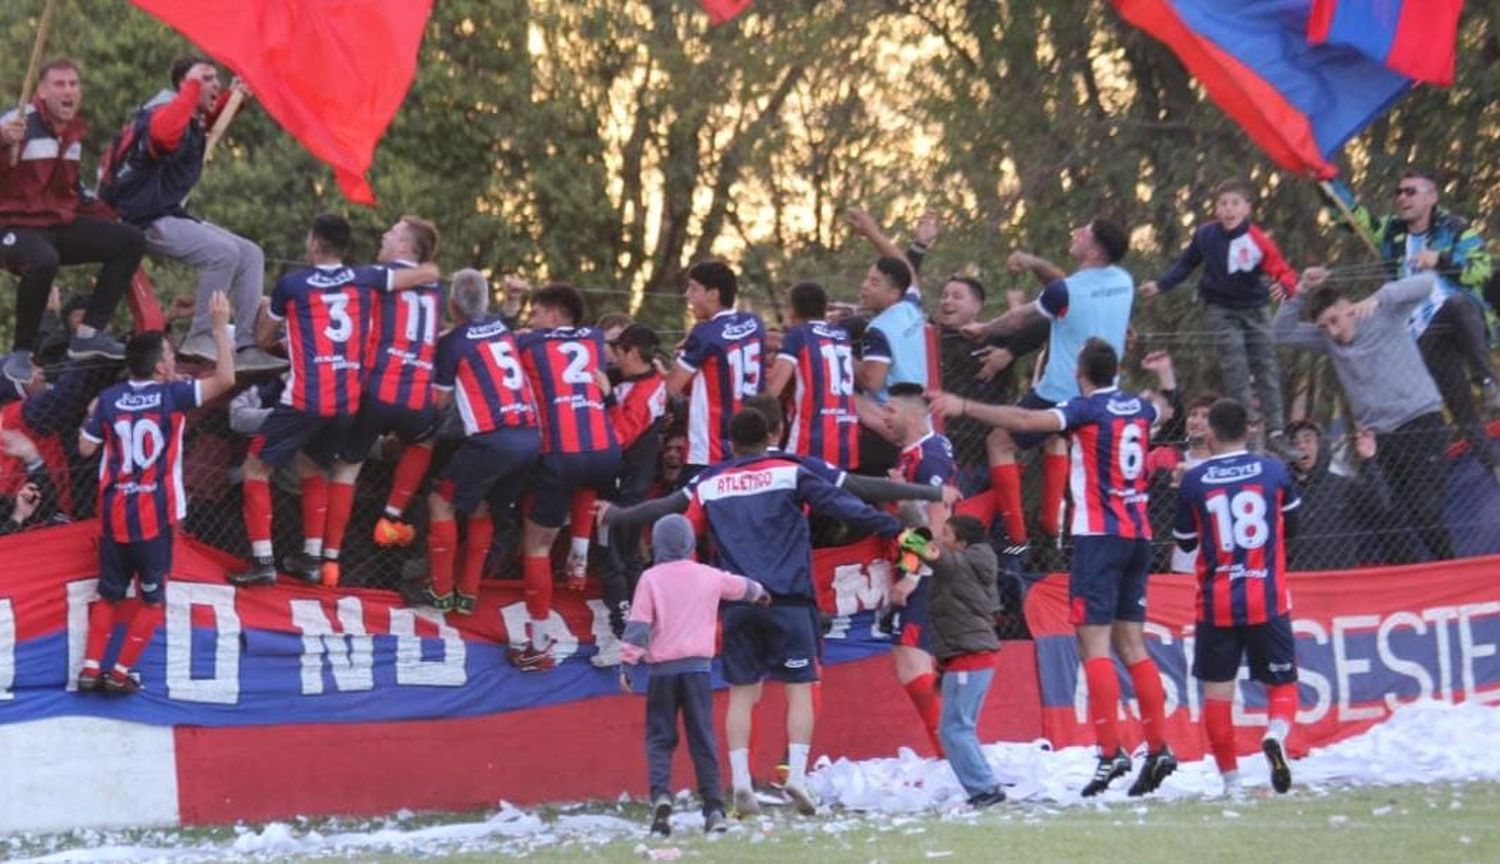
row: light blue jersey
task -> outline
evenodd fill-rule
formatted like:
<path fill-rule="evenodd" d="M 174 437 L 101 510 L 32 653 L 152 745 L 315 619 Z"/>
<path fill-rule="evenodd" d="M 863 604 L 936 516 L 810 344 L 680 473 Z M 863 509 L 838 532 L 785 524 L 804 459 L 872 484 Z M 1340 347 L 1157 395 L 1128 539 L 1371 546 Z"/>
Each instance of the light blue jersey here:
<path fill-rule="evenodd" d="M 1056 404 L 1081 396 L 1075 376 L 1077 356 L 1088 339 L 1097 337 L 1106 340 L 1122 358 L 1135 290 L 1132 276 L 1119 266 L 1111 266 L 1083 269 L 1047 285 L 1036 301 L 1036 308 L 1052 322 L 1046 367 L 1036 389 L 1037 395 Z"/>
<path fill-rule="evenodd" d="M 888 401 L 888 386 L 897 383 L 913 383 L 926 387 L 928 380 L 925 322 L 922 315 L 920 293 L 914 288 L 908 290 L 901 300 L 881 312 L 870 321 L 862 341 L 862 360 L 885 363 L 890 366 L 885 386 L 873 396 L 881 405 Z"/>

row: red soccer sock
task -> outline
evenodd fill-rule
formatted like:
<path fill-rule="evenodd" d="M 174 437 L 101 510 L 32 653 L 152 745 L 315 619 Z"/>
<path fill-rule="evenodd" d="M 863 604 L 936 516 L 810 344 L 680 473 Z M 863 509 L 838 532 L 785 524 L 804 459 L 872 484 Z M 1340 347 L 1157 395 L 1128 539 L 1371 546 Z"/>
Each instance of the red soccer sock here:
<path fill-rule="evenodd" d="M 116 605 L 101 599 L 90 604 L 88 612 L 88 624 L 84 662 L 98 668 L 101 663 L 113 630 Z"/>
<path fill-rule="evenodd" d="M 1156 752 L 1166 745 L 1165 730 L 1165 694 L 1158 668 L 1152 659 L 1146 658 L 1128 667 L 1138 703 L 1145 738 L 1151 751 Z"/>
<path fill-rule="evenodd" d="M 428 533 L 428 549 L 430 580 L 433 592 L 440 597 L 452 593 L 454 586 L 454 567 L 457 543 L 457 524 L 451 519 L 430 521 Z"/>
<path fill-rule="evenodd" d="M 459 593 L 472 597 L 476 597 L 485 559 L 494 535 L 494 525 L 492 519 L 487 515 L 480 517 L 471 517 L 468 522 L 464 548 L 462 572 L 459 578 L 457 589 Z"/>
<path fill-rule="evenodd" d="M 1120 747 L 1116 721 L 1119 705 L 1119 682 L 1113 662 L 1109 657 L 1097 657 L 1085 661 L 1083 665 L 1087 683 L 1089 716 L 1096 733 L 1096 741 L 1103 756 L 1113 755 Z"/>
<path fill-rule="evenodd" d="M 323 534 L 323 553 L 325 558 L 336 561 L 345 534 L 352 510 L 355 488 L 353 484 L 334 481 L 328 485 L 326 519 Z"/>
<path fill-rule="evenodd" d="M 1271 686 L 1267 688 L 1268 703 L 1268 719 L 1273 721 L 1278 720 L 1283 720 L 1289 730 L 1295 722 L 1295 716 L 1299 706 L 1299 692 L 1297 683 L 1286 683 Z"/>
<path fill-rule="evenodd" d="M 989 470 L 991 484 L 999 509 L 1004 520 L 1006 531 L 1012 544 L 1026 544 L 1028 538 L 1022 506 L 1021 479 L 1019 464 L 1013 463 L 992 465 Z"/>
<path fill-rule="evenodd" d="M 272 521 L 271 498 L 268 480 L 262 479 L 254 479 L 247 477 L 244 481 L 244 516 L 247 535 L 252 545 L 252 554 L 257 557 L 271 557 L 271 533 Z"/>
<path fill-rule="evenodd" d="M 385 515 L 390 518 L 399 520 L 424 478 L 432 460 L 433 448 L 429 442 L 405 447 L 395 469 L 392 485 L 385 507 Z"/>
<path fill-rule="evenodd" d="M 528 556 L 523 556 L 523 588 L 526 607 L 528 614 L 533 621 L 544 620 L 549 616 L 553 585 L 553 576 L 551 562 L 547 556 Z"/>
<path fill-rule="evenodd" d="M 1040 528 L 1049 537 L 1057 537 L 1060 533 L 1061 510 L 1064 493 L 1069 472 L 1069 461 L 1067 455 L 1061 454 L 1044 453 L 1042 457 L 1043 484 L 1042 489 L 1042 508 L 1040 518 Z"/>
<path fill-rule="evenodd" d="M 116 669 L 122 668 L 127 671 L 134 668 L 151 639 L 163 617 L 162 607 L 158 604 L 144 604 L 138 607 L 128 624 L 124 641 L 116 661 Z"/>
<path fill-rule="evenodd" d="M 925 673 L 914 678 L 904 684 L 904 688 L 922 720 L 931 742 L 939 758 L 943 758 L 944 754 L 938 732 L 941 713 L 941 696 L 937 688 L 937 679 L 934 673 Z"/>
<path fill-rule="evenodd" d="M 301 478 L 301 513 L 304 538 L 322 540 L 327 520 L 329 495 L 327 477 L 321 474 L 315 474 Z"/>
<path fill-rule="evenodd" d="M 1204 703 L 1204 724 L 1213 757 L 1221 774 L 1237 770 L 1237 759 L 1234 730 L 1232 720 L 1232 700 L 1220 699 L 1209 697 Z"/>
<path fill-rule="evenodd" d="M 575 491 L 571 502 L 570 513 L 570 536 L 575 540 L 589 541 L 592 537 L 594 522 L 593 510 L 597 499 L 597 492 L 591 489 L 581 488 Z"/>

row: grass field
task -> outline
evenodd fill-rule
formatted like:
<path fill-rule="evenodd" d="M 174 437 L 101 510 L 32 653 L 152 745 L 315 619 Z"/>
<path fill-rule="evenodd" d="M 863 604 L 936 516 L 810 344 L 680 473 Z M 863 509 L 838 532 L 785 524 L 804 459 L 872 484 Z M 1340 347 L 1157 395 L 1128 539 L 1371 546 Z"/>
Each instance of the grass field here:
<path fill-rule="evenodd" d="M 210 829 L 136 832 L 111 836 L 95 833 L 9 840 L 0 849 L 10 857 L 46 856 L 46 861 L 205 860 L 427 862 L 487 862 L 509 857 L 541 862 L 634 862 L 657 859 L 714 862 L 773 862 L 822 864 L 949 861 L 1106 862 L 1246 862 L 1500 862 L 1500 784 L 1441 784 L 1430 786 L 1299 789 L 1284 797 L 1253 797 L 1246 801 L 1134 802 L 1066 808 L 1034 803 L 1008 804 L 986 811 L 892 817 L 835 811 L 809 820 L 776 809 L 756 822 L 738 824 L 726 835 L 706 839 L 696 830 L 681 829 L 668 839 L 646 840 L 643 805 L 573 807 L 523 816 L 546 823 L 517 838 L 479 827 L 493 814 L 424 815 L 391 822 L 316 821 L 276 829 Z M 282 843 L 271 837 L 283 831 L 291 838 Z"/>

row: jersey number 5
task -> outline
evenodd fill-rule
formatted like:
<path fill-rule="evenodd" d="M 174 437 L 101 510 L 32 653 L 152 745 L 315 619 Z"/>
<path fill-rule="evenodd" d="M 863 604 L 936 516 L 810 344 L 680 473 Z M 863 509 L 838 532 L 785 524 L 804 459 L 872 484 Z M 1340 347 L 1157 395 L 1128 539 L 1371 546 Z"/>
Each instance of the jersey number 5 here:
<path fill-rule="evenodd" d="M 519 390 L 523 382 L 523 373 L 520 365 L 513 353 L 511 343 L 504 341 L 491 341 L 486 344 L 496 365 L 502 374 L 502 385 L 511 390 Z"/>

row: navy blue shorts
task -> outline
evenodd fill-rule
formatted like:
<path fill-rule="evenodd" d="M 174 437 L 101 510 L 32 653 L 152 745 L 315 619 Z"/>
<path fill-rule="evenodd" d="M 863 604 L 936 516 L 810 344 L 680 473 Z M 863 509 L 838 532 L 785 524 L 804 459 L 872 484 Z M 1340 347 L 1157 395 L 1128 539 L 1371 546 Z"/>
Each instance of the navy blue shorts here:
<path fill-rule="evenodd" d="M 753 685 L 769 678 L 786 683 L 809 683 L 819 680 L 818 663 L 820 625 L 816 605 L 775 605 L 767 607 L 738 604 L 724 606 L 722 657 L 724 678 L 732 685 Z"/>
<path fill-rule="evenodd" d="M 432 408 L 420 411 L 383 402 L 367 396 L 363 400 L 338 457 L 346 463 L 359 463 L 367 459 L 374 444 L 383 434 L 394 433 L 405 445 L 421 442 L 432 437 L 436 430 L 437 412 Z"/>
<path fill-rule="evenodd" d="M 1271 685 L 1293 683 L 1298 681 L 1295 652 L 1295 640 L 1289 615 L 1282 615 L 1263 624 L 1220 627 L 1201 622 L 1196 625 L 1192 675 L 1206 682 L 1226 682 L 1236 680 L 1242 658 L 1247 659 L 1252 680 Z"/>
<path fill-rule="evenodd" d="M 1060 433 L 1036 432 L 1011 432 L 1010 435 L 1018 450 L 1026 450 L 1039 446 L 1049 438 Z M 1045 410 L 1057 407 L 1058 404 L 1039 396 L 1035 390 L 1029 390 L 1014 404 L 1018 407 L 1031 410 Z"/>
<path fill-rule="evenodd" d="M 451 456 L 439 475 L 438 492 L 449 500 L 456 511 L 466 515 L 472 514 L 482 502 L 489 500 L 493 508 L 498 500 L 514 501 L 526 484 L 540 451 L 540 437 L 536 428 L 524 429 L 503 429 L 468 437 Z"/>
<path fill-rule="evenodd" d="M 154 605 L 162 603 L 172 560 L 173 535 L 172 529 L 166 528 L 157 537 L 150 540 L 129 543 L 117 541 L 107 533 L 102 536 L 99 545 L 99 572 L 98 593 L 105 601 L 118 602 L 124 598 L 133 579 L 139 579 L 139 595 L 146 603 Z"/>
<path fill-rule="evenodd" d="M 620 469 L 620 454 L 617 449 L 585 453 L 551 453 L 542 456 L 528 489 L 530 501 L 526 516 L 529 520 L 545 528 L 559 528 L 567 521 L 574 493 L 581 488 L 593 489 L 604 498 L 613 494 Z"/>
<path fill-rule="evenodd" d="M 1151 559 L 1150 540 L 1102 536 L 1075 536 L 1069 575 L 1070 622 L 1074 625 L 1105 625 L 1115 621 L 1144 622 L 1146 615 L 1146 589 Z"/>
<path fill-rule="evenodd" d="M 279 403 L 267 418 L 258 433 L 251 441 L 250 452 L 273 469 L 288 465 L 300 450 L 323 468 L 330 467 L 347 439 L 354 420 L 352 415 L 325 417 L 307 413 Z"/>
<path fill-rule="evenodd" d="M 905 647 L 916 648 L 930 654 L 933 652 L 932 637 L 929 619 L 929 583 L 932 576 L 922 578 L 917 587 L 908 598 L 904 606 L 897 607 L 897 644 Z"/>

